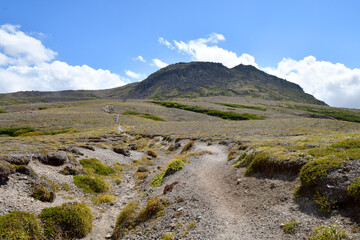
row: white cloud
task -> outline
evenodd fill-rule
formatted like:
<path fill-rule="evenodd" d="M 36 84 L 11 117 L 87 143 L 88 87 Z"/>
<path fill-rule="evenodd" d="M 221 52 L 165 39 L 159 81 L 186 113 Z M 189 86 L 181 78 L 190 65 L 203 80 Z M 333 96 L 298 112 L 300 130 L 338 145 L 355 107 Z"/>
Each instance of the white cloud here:
<path fill-rule="evenodd" d="M 28 91 L 29 90 L 57 90 L 80 89 L 102 89 L 120 86 L 125 84 L 129 79 L 122 77 L 107 70 L 98 69 L 94 69 L 86 65 L 78 66 L 73 66 L 69 65 L 65 62 L 55 61 L 57 53 L 45 47 L 39 40 L 32 37 L 19 30 L 19 26 L 7 24 L 0 26 L 0 92 Z"/>
<path fill-rule="evenodd" d="M 221 41 L 225 41 L 225 37 L 221 34 L 213 33 L 207 38 L 200 38 L 195 40 L 191 40 L 187 42 L 174 40 L 174 46 L 166 40 L 162 38 L 159 38 L 159 42 L 164 45 L 172 49 L 176 49 L 180 52 L 187 55 L 191 56 L 192 60 L 197 61 L 202 61 L 217 62 L 221 63 L 230 68 L 241 64 L 257 66 L 254 57 L 248 54 L 243 53 L 240 57 L 234 52 L 219 47 L 215 45 Z"/>
<path fill-rule="evenodd" d="M 137 56 L 139 57 L 133 58 L 133 61 L 140 61 L 145 63 L 147 61 L 141 56 Z"/>
<path fill-rule="evenodd" d="M 335 64 L 327 61 L 318 61 L 314 56 L 308 56 L 301 60 L 297 61 L 289 58 L 285 58 L 280 62 L 278 64 L 277 68 L 264 68 L 264 70 L 269 73 L 288 80 L 298 84 L 303 88 L 305 92 L 309 93 L 331 105 L 331 106 L 344 107 L 360 108 L 360 69 L 357 68 L 353 69 L 347 68 L 344 64 L 338 63 Z"/>
<path fill-rule="evenodd" d="M 157 67 L 159 68 L 163 68 L 167 66 L 168 66 L 168 64 L 158 59 L 152 59 L 153 64 L 152 65 Z"/>
<path fill-rule="evenodd" d="M 147 76 L 145 75 L 140 73 L 136 73 L 129 70 L 126 70 L 125 72 L 127 76 L 131 77 L 132 78 L 139 79 L 144 78 Z"/>

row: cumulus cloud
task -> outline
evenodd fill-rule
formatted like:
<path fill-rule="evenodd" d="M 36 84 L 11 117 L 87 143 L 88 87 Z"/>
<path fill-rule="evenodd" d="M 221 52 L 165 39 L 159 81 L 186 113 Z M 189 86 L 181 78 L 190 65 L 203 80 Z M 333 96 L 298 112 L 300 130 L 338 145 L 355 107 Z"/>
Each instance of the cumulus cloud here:
<path fill-rule="evenodd" d="M 168 64 L 158 59 L 152 59 L 152 63 L 153 61 L 152 65 L 157 67 L 159 68 L 163 68 L 167 66 L 168 66 Z"/>
<path fill-rule="evenodd" d="M 132 71 L 128 70 L 125 71 L 125 72 L 127 76 L 131 77 L 132 78 L 139 79 L 144 78 L 147 76 L 145 75 L 140 73 L 136 73 Z"/>
<path fill-rule="evenodd" d="M 133 61 L 137 61 L 144 62 L 145 64 L 146 60 L 141 56 L 137 56 L 136 58 L 133 58 Z"/>
<path fill-rule="evenodd" d="M 123 85 L 130 80 L 126 78 L 122 77 L 107 70 L 98 69 L 94 69 L 86 65 L 78 66 L 73 66 L 69 65 L 65 62 L 56 61 L 56 57 L 57 53 L 44 46 L 41 41 L 20 31 L 20 26 L 7 24 L 0 27 L 0 93 L 8 92 L 34 90 L 55 90 L 78 89 L 101 89 L 115 87 Z"/>
<path fill-rule="evenodd" d="M 297 61 L 289 58 L 285 58 L 280 62 L 278 64 L 277 68 L 264 68 L 264 70 L 269 73 L 288 80 L 298 84 L 303 88 L 305 92 L 309 93 L 331 105 L 331 106 L 344 107 L 360 108 L 360 69 L 357 68 L 351 69 L 340 63 L 333 63 L 325 61 L 318 61 L 314 56 L 308 56 L 301 60 Z"/>
<path fill-rule="evenodd" d="M 225 37 L 221 34 L 213 33 L 207 38 L 202 38 L 191 40 L 187 42 L 174 40 L 172 45 L 167 39 L 159 38 L 159 42 L 164 45 L 171 49 L 176 49 L 180 52 L 191 57 L 195 61 L 204 61 L 217 62 L 221 63 L 230 68 L 240 64 L 252 65 L 257 67 L 254 57 L 250 55 L 245 53 L 239 56 L 234 52 L 224 49 L 216 45 L 221 41 L 225 41 Z"/>

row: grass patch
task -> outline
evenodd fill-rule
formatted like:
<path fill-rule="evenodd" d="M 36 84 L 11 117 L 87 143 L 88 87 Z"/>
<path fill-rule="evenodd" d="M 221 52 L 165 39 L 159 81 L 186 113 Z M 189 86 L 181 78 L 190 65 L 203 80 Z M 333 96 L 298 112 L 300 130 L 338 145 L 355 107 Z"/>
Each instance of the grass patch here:
<path fill-rule="evenodd" d="M 112 203 L 116 201 L 116 197 L 111 195 L 101 195 L 99 196 L 95 196 L 92 198 L 92 202 L 97 205 L 99 205 L 105 203 Z"/>
<path fill-rule="evenodd" d="M 80 160 L 80 164 L 82 164 L 84 168 L 90 169 L 94 170 L 94 173 L 101 175 L 108 175 L 115 174 L 116 172 L 116 170 L 109 166 L 104 164 L 98 160 L 94 158 L 90 158 L 92 159 L 82 159 Z"/>
<path fill-rule="evenodd" d="M 19 136 L 30 132 L 34 132 L 36 128 L 28 126 L 23 126 L 25 127 L 16 127 L 0 128 L 0 135 L 7 135 L 13 137 Z"/>
<path fill-rule="evenodd" d="M 162 118 L 151 114 L 146 114 L 148 113 L 140 115 L 140 117 L 141 117 L 157 121 L 167 121 Z"/>
<path fill-rule="evenodd" d="M 89 193 L 104 193 L 108 191 L 109 190 L 109 186 L 106 181 L 105 181 L 101 178 L 97 176 L 93 177 L 87 176 L 73 176 L 74 182 L 75 185 L 79 188 L 81 188 L 84 192 Z"/>
<path fill-rule="evenodd" d="M 13 212 L 3 216 L 0 216 L 0 239 L 7 240 L 18 240 L 39 239 L 43 239 L 43 229 L 38 218 L 33 214 L 25 212 L 13 211 Z"/>
<path fill-rule="evenodd" d="M 7 112 L 3 109 L 0 109 L 0 115 L 1 113 L 5 113 Z"/>
<path fill-rule="evenodd" d="M 223 105 L 221 106 L 226 106 L 234 108 L 241 108 L 250 109 L 262 111 L 266 111 L 267 109 L 256 106 L 243 105 L 239 104 L 231 104 L 225 103 L 213 102 L 214 104 Z"/>
<path fill-rule="evenodd" d="M 139 115 L 140 113 L 136 111 L 128 110 L 130 111 L 126 111 L 121 114 L 123 115 Z"/>
<path fill-rule="evenodd" d="M 53 202 L 56 196 L 53 188 L 44 183 L 40 183 L 38 184 L 34 184 L 33 188 L 32 197 L 39 200 L 43 202 Z"/>
<path fill-rule="evenodd" d="M 282 227 L 282 228 L 284 232 L 284 233 L 289 234 L 294 234 L 295 232 L 295 228 L 300 224 L 294 219 L 290 220 L 292 221 L 286 222 L 284 223 Z"/>
<path fill-rule="evenodd" d="M 360 177 L 358 177 L 347 189 L 348 195 L 352 197 L 355 201 L 360 202 Z"/>
<path fill-rule="evenodd" d="M 312 234 L 311 235 L 307 240 L 334 240 L 349 239 L 344 229 L 338 227 L 333 225 L 332 226 L 328 226 L 318 225 L 312 230 Z"/>
<path fill-rule="evenodd" d="M 207 109 L 196 106 L 193 106 L 187 105 L 171 102 L 166 102 L 150 101 L 153 103 L 169 108 L 176 108 L 188 111 L 190 111 L 217 117 L 227 120 L 261 120 L 265 118 L 258 116 L 254 114 L 250 114 L 246 113 L 241 114 L 231 111 L 222 111 L 211 109 Z"/>
<path fill-rule="evenodd" d="M 148 199 L 147 202 L 146 206 L 142 209 L 141 209 L 137 218 L 137 222 L 144 222 L 150 219 L 158 214 L 163 210 L 164 206 L 164 204 L 160 196 L 155 196 Z"/>
<path fill-rule="evenodd" d="M 186 144 L 181 151 L 181 154 L 185 153 L 191 149 L 194 145 L 194 140 L 189 140 Z"/>
<path fill-rule="evenodd" d="M 92 230 L 93 224 L 93 217 L 92 213 L 90 209 L 85 203 L 80 203 L 74 202 L 72 203 L 66 203 L 56 207 L 46 208 L 41 211 L 40 217 L 44 223 L 44 232 L 46 237 L 50 239 L 59 239 L 57 238 L 66 239 L 83 238 Z"/>
<path fill-rule="evenodd" d="M 317 108 L 309 106 L 291 105 L 287 105 L 288 108 L 302 110 L 304 111 L 316 113 L 324 115 L 340 120 L 352 122 L 356 122 L 360 123 L 360 114 L 358 114 L 348 110 L 337 109 L 335 108 L 329 109 L 321 108 Z"/>
<path fill-rule="evenodd" d="M 164 170 L 153 178 L 151 182 L 151 186 L 153 187 L 157 187 L 161 186 L 162 182 L 163 182 L 164 178 L 182 169 L 185 163 L 184 158 L 178 157 L 169 162 Z"/>
<path fill-rule="evenodd" d="M 343 140 L 339 142 L 333 144 L 330 146 L 334 148 L 349 149 L 360 148 L 360 139 L 346 139 L 344 140 Z"/>
<path fill-rule="evenodd" d="M 173 233 L 171 233 L 167 232 L 169 233 L 164 233 L 162 238 L 160 239 L 163 240 L 173 240 L 175 238 L 175 234 Z"/>
<path fill-rule="evenodd" d="M 124 209 L 120 212 L 117 218 L 116 223 L 111 239 L 114 240 L 122 239 L 126 234 L 129 230 L 130 230 L 136 225 L 137 209 L 139 205 L 139 202 L 132 201 L 126 205 Z"/>

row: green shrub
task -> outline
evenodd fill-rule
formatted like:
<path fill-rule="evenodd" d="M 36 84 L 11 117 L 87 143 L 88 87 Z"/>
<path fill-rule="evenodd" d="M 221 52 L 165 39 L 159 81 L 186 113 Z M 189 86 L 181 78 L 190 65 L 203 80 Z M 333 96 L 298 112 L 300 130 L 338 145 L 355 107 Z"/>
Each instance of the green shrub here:
<path fill-rule="evenodd" d="M 137 218 L 137 221 L 140 222 L 144 222 L 155 216 L 162 210 L 164 206 L 160 196 L 156 196 L 149 198 L 147 201 L 147 205 L 142 209 L 141 209 Z"/>
<path fill-rule="evenodd" d="M 0 128 L 0 135 L 6 135 L 14 137 L 17 136 L 27 133 L 35 131 L 35 128 L 28 126 L 24 126 L 26 127 L 16 127 Z"/>
<path fill-rule="evenodd" d="M 25 212 L 13 211 L 13 212 L 3 216 L 0 216 L 0 239 L 5 240 L 20 240 L 39 239 L 43 239 L 43 229 L 38 218 L 34 215 L 30 213 Z"/>
<path fill-rule="evenodd" d="M 255 106 L 243 105 L 239 104 L 235 104 L 221 103 L 214 102 L 214 104 L 216 104 L 230 107 L 237 108 L 244 108 L 257 110 L 262 111 L 266 111 L 267 109 Z"/>
<path fill-rule="evenodd" d="M 240 114 L 235 112 L 229 111 L 222 111 L 211 109 L 207 109 L 196 106 L 193 106 L 187 105 L 171 102 L 164 102 L 150 101 L 153 103 L 161 105 L 168 108 L 176 108 L 188 111 L 190 111 L 204 114 L 217 117 L 228 120 L 261 120 L 265 118 L 263 118 L 254 114 L 247 114 L 249 113 Z"/>
<path fill-rule="evenodd" d="M 104 193 L 108 191 L 109 190 L 109 186 L 106 181 L 105 181 L 101 178 L 97 176 L 93 177 L 87 176 L 73 176 L 74 182 L 75 185 L 79 188 L 81 188 L 84 192 L 89 193 Z"/>
<path fill-rule="evenodd" d="M 317 203 L 320 208 L 321 211 L 325 213 L 331 213 L 331 212 L 335 207 L 336 201 L 332 201 L 330 200 L 325 196 L 318 191 L 318 192 L 315 193 L 313 197 L 314 197 L 314 201 Z"/>
<path fill-rule="evenodd" d="M 151 186 L 153 187 L 157 187 L 161 186 L 162 182 L 163 182 L 164 178 L 182 169 L 185 163 L 184 160 L 184 158 L 175 158 L 169 162 L 166 168 L 160 173 L 153 178 L 151 182 Z"/>
<path fill-rule="evenodd" d="M 360 202 L 360 177 L 358 177 L 347 189 L 348 195 L 352 197 L 354 200 Z"/>
<path fill-rule="evenodd" d="M 36 183 L 38 184 L 34 184 L 33 187 L 32 197 L 39 200 L 43 202 L 53 202 L 56 196 L 53 188 L 48 185 L 49 184 L 41 183 Z"/>
<path fill-rule="evenodd" d="M 162 238 L 160 239 L 163 240 L 173 240 L 175 238 L 175 234 L 173 233 L 171 233 L 167 232 L 169 233 L 164 233 Z"/>
<path fill-rule="evenodd" d="M 312 230 L 312 234 L 311 235 L 307 240 L 334 240 L 349 239 L 347 235 L 343 229 L 336 226 L 328 226 L 318 225 Z"/>
<path fill-rule="evenodd" d="M 5 113 L 7 112 L 3 109 L 0 109 L 0 115 L 1 113 Z"/>
<path fill-rule="evenodd" d="M 247 168 L 245 172 L 244 171 L 245 176 L 248 176 L 257 172 L 263 172 L 265 173 L 269 171 L 269 161 L 271 161 L 271 159 L 269 155 L 267 153 L 263 152 L 254 152 L 254 153 L 250 155 L 249 160 L 246 161 L 251 161 Z"/>
<path fill-rule="evenodd" d="M 312 189 L 316 188 L 320 183 L 324 181 L 328 173 L 333 170 L 341 168 L 343 161 L 335 159 L 334 160 L 324 159 L 319 159 L 310 162 L 304 165 L 301 169 L 299 174 L 299 178 L 301 182 L 301 186 L 304 187 Z"/>
<path fill-rule="evenodd" d="M 114 230 L 113 231 L 111 239 L 115 240 L 122 239 L 130 229 L 131 229 L 136 225 L 137 209 L 139 205 L 139 202 L 132 201 L 126 205 L 124 209 L 120 212 L 117 218 Z"/>
<path fill-rule="evenodd" d="M 284 232 L 284 233 L 289 234 L 294 234 L 295 232 L 295 228 L 300 224 L 294 219 L 290 220 L 292 221 L 286 222 L 284 223 L 282 227 L 282 228 Z"/>
<path fill-rule="evenodd" d="M 98 160 L 94 158 L 90 158 L 92 159 L 82 159 L 80 160 L 80 164 L 82 164 L 84 168 L 93 169 L 96 174 L 103 175 L 109 175 L 114 174 L 116 173 L 115 169 L 111 168 L 111 167 L 104 164 Z"/>
<path fill-rule="evenodd" d="M 93 215 L 89 207 L 84 203 L 72 202 L 74 203 L 65 203 L 59 206 L 48 208 L 43 209 L 40 216 L 44 224 L 45 236 L 51 239 L 59 239 L 57 238 L 66 239 L 83 238 L 92 230 L 93 224 Z"/>

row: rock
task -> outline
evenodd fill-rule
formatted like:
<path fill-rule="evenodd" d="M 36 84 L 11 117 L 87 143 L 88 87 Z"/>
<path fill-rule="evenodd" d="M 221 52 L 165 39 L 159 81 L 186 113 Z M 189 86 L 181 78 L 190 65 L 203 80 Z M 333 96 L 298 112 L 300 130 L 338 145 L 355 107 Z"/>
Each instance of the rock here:
<path fill-rule="evenodd" d="M 27 175 L 31 176 L 30 175 L 36 176 L 34 175 L 36 175 L 35 173 L 30 167 L 26 166 L 21 166 L 15 170 L 17 171 L 15 172 L 21 173 Z"/>
<path fill-rule="evenodd" d="M 81 145 L 83 146 L 79 146 L 85 149 L 92 150 L 90 151 L 95 151 L 95 148 L 93 146 L 85 145 Z"/>
<path fill-rule="evenodd" d="M 140 166 L 139 168 L 138 166 L 137 172 L 149 172 L 149 171 L 146 167 L 142 166 Z"/>
<path fill-rule="evenodd" d="M 153 158 L 157 158 L 157 156 L 156 152 L 152 151 L 153 150 L 148 150 L 146 153 L 147 155 Z"/>
<path fill-rule="evenodd" d="M 61 152 L 56 152 L 58 153 L 54 153 L 44 154 L 36 156 L 37 159 L 42 163 L 47 165 L 56 166 L 60 166 L 69 161 L 67 155 Z"/>
<path fill-rule="evenodd" d="M 238 179 L 237 179 L 236 183 L 239 184 L 241 183 L 242 179 L 240 178 Z"/>
<path fill-rule="evenodd" d="M 138 150 L 138 148 L 137 144 L 129 144 L 129 148 L 132 150 Z"/>
<path fill-rule="evenodd" d="M 74 147 L 71 147 L 66 150 L 72 153 L 77 155 L 81 155 L 82 157 L 83 153 L 81 153 L 78 149 Z"/>
<path fill-rule="evenodd" d="M 116 153 L 121 154 L 128 157 L 131 155 L 129 150 L 120 148 L 113 148 L 113 151 Z"/>
<path fill-rule="evenodd" d="M 106 235 L 105 238 L 106 239 L 111 239 L 112 238 L 112 234 L 110 233 Z"/>
<path fill-rule="evenodd" d="M 58 172 L 64 175 L 70 175 L 74 176 L 75 175 L 79 175 L 80 173 L 81 172 L 77 169 L 71 166 L 65 166 L 64 169 L 63 169 Z"/>
<path fill-rule="evenodd" d="M 7 180 L 9 175 L 15 172 L 15 168 L 9 163 L 5 161 L 1 160 L 0 161 L 0 183 Z"/>
<path fill-rule="evenodd" d="M 17 154 L 15 155 L 2 155 L 0 156 L 0 160 L 6 161 L 7 162 L 11 164 L 20 165 L 28 165 L 32 158 L 32 156 L 30 155 L 25 155 Z"/>
<path fill-rule="evenodd" d="M 104 112 L 112 114 L 115 113 L 115 108 L 111 105 L 107 105 L 102 108 Z"/>
<path fill-rule="evenodd" d="M 347 161 L 343 163 L 342 167 L 340 169 L 336 169 L 330 172 L 327 176 L 325 180 L 321 183 L 320 188 L 321 191 L 327 199 L 331 201 L 335 201 L 338 203 L 343 203 L 349 200 L 350 196 L 347 193 L 347 189 L 351 183 L 355 181 L 356 178 L 360 177 L 360 159 L 357 160 Z"/>

